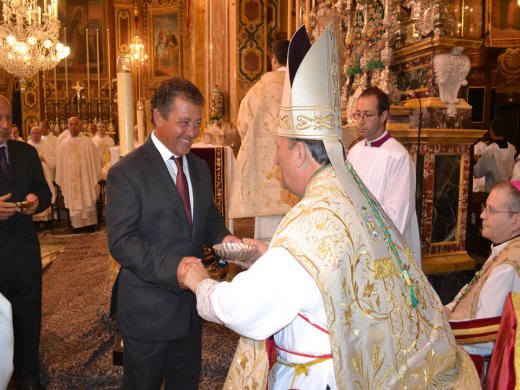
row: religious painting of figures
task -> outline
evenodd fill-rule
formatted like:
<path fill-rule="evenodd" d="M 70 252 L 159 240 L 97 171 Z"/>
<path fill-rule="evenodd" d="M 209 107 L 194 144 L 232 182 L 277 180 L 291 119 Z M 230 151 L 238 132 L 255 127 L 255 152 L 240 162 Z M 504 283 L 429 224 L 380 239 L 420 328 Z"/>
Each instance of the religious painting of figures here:
<path fill-rule="evenodd" d="M 489 19 L 488 23 L 489 29 L 490 46 L 499 47 L 516 47 L 520 46 L 520 7 L 517 0 L 488 0 Z"/>
<path fill-rule="evenodd" d="M 149 65 L 150 75 L 151 80 L 156 80 L 182 74 L 182 49 L 181 20 L 177 6 L 169 6 L 171 7 L 152 8 L 148 8 L 148 44 L 151 53 Z"/>
<path fill-rule="evenodd" d="M 65 73 L 66 66 L 69 75 L 86 74 L 88 70 L 93 75 L 97 74 L 98 68 L 103 74 L 103 58 L 104 48 L 106 44 L 106 29 L 105 25 L 106 5 L 103 0 L 67 0 L 58 2 L 58 12 L 62 30 L 59 35 L 63 43 L 70 47 L 70 55 L 58 65 L 57 70 L 59 74 Z"/>

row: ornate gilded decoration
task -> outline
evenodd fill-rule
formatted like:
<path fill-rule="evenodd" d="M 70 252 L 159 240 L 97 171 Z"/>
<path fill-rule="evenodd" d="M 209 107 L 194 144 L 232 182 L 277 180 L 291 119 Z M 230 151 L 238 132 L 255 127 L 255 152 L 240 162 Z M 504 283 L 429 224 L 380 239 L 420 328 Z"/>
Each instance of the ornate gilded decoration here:
<path fill-rule="evenodd" d="M 500 76 L 504 79 L 506 84 L 517 84 L 520 79 L 520 48 L 514 49 L 508 48 L 505 53 L 501 54 L 498 58 L 498 72 Z"/>

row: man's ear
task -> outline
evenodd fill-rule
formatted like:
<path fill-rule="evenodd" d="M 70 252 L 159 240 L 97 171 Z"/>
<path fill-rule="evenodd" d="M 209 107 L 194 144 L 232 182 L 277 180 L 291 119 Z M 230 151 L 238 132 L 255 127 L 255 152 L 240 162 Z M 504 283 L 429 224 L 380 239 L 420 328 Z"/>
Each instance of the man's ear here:
<path fill-rule="evenodd" d="M 389 116 L 389 112 L 390 111 L 387 110 L 383 111 L 381 115 L 381 119 L 383 122 L 387 121 L 387 120 Z"/>
<path fill-rule="evenodd" d="M 164 119 L 158 109 L 154 109 L 153 112 L 153 121 L 156 126 L 156 127 L 161 125 L 160 124 L 164 121 Z"/>
<path fill-rule="evenodd" d="M 294 146 L 296 154 L 296 165 L 297 167 L 301 167 L 305 162 L 307 158 L 307 153 L 310 153 L 309 152 L 306 146 L 303 142 L 299 141 L 294 145 Z"/>

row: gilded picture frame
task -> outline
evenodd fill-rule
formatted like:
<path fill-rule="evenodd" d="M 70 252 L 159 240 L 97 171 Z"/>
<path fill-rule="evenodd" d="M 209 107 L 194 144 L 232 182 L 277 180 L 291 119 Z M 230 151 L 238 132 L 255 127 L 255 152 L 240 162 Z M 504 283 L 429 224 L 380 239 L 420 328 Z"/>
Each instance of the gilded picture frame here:
<path fill-rule="evenodd" d="M 486 25 L 489 38 L 488 46 L 509 48 L 514 47 L 520 47 L 520 9 L 517 0 L 487 0 Z"/>
<path fill-rule="evenodd" d="M 155 82 L 174 76 L 182 76 L 183 43 L 182 24 L 182 17 L 177 4 L 167 6 L 155 7 L 149 6 L 147 9 L 147 41 L 150 55 L 148 60 L 149 80 Z"/>
<path fill-rule="evenodd" d="M 60 38 L 63 43 L 70 47 L 70 54 L 66 59 L 60 62 L 56 68 L 58 75 L 63 76 L 67 65 L 69 78 L 76 76 L 87 75 L 87 68 L 93 76 L 99 67 L 101 74 L 106 74 L 106 60 L 105 51 L 107 35 L 107 27 L 106 23 L 108 11 L 106 2 L 102 0 L 65 0 L 58 2 L 58 15 L 61 25 Z"/>

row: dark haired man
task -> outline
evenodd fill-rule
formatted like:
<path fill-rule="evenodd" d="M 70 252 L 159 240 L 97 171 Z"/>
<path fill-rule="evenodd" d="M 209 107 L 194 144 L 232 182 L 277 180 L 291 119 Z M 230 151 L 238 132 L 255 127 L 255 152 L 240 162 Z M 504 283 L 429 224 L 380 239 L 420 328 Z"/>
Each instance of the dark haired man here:
<path fill-rule="evenodd" d="M 384 210 L 392 220 L 398 229 L 403 235 L 419 267 L 421 267 L 421 252 L 419 230 L 415 207 L 415 194 L 416 186 L 414 165 L 408 152 L 399 141 L 392 137 L 386 129 L 386 123 L 389 116 L 390 104 L 388 95 L 375 86 L 365 90 L 358 99 L 354 118 L 357 122 L 358 132 L 363 139 L 351 148 L 347 157 L 362 180 L 379 202 Z"/>
<path fill-rule="evenodd" d="M 222 242 L 238 241 L 226 228 L 221 215 L 214 204 L 210 170 L 205 162 L 189 152 L 200 131 L 203 96 L 196 86 L 184 79 L 176 77 L 162 82 L 151 99 L 151 114 L 155 129 L 143 145 L 130 153 L 110 169 L 107 180 L 107 227 L 110 253 L 121 266 L 117 296 L 117 319 L 124 343 L 124 389 L 159 389 L 162 380 L 166 389 L 197 389 L 201 365 L 201 320 L 197 313 L 193 294 L 181 289 L 177 282 L 177 275 L 185 271 L 178 265 L 185 256 L 203 257 L 203 244 L 211 245 Z"/>
<path fill-rule="evenodd" d="M 294 205 L 298 198 L 293 195 L 282 187 L 277 168 L 274 163 L 276 126 L 280 105 L 285 74 L 285 65 L 287 57 L 288 40 L 281 40 L 273 43 L 273 54 L 271 63 L 273 71 L 265 73 L 261 78 L 247 93 L 241 102 L 237 120 L 237 128 L 242 141 L 235 165 L 231 194 L 229 218 L 238 218 L 255 217 L 255 238 L 261 238 L 268 239 L 272 237 L 284 214 Z"/>

